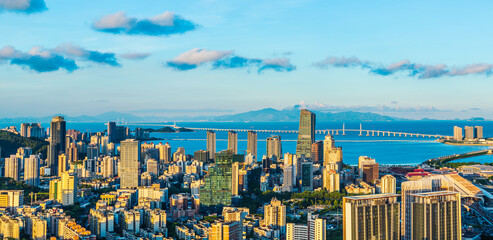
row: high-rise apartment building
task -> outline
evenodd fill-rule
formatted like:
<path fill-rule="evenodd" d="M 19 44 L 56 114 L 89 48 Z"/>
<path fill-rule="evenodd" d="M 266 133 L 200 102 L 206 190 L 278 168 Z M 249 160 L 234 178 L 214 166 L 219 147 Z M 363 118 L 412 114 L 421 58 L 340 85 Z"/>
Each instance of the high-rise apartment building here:
<path fill-rule="evenodd" d="M 25 162 L 24 167 L 25 168 L 24 175 L 24 182 L 29 185 L 33 186 L 37 186 L 39 185 L 40 177 L 40 171 L 39 173 L 40 165 L 40 158 L 36 155 L 32 155 L 28 158 L 25 158 Z"/>
<path fill-rule="evenodd" d="M 0 190 L 0 208 L 4 208 L 17 207 L 22 206 L 24 203 L 24 190 Z"/>
<path fill-rule="evenodd" d="M 340 190 L 340 174 L 334 170 L 327 168 L 326 167 L 323 171 L 323 189 L 324 189 L 329 192 L 339 192 Z"/>
<path fill-rule="evenodd" d="M 209 153 L 209 158 L 212 159 L 210 160 L 215 159 L 216 147 L 216 133 L 213 131 L 209 130 L 208 132 L 207 130 L 207 148 L 206 148 Z"/>
<path fill-rule="evenodd" d="M 315 140 L 315 130 L 316 118 L 315 114 L 303 108 L 300 112 L 300 117 L 298 137 L 297 144 L 296 155 L 300 156 L 303 155 L 308 158 L 311 158 L 311 146 Z"/>
<path fill-rule="evenodd" d="M 31 227 L 31 231 L 30 235 L 31 239 L 36 240 L 46 240 L 47 238 L 47 222 L 46 220 L 39 217 L 31 217 L 30 220 Z"/>
<path fill-rule="evenodd" d="M 71 171 L 66 171 L 62 173 L 60 178 L 58 179 L 51 180 L 49 186 L 49 198 L 57 201 L 64 206 L 70 205 L 74 204 L 77 193 L 77 187 L 78 181 L 76 172 Z"/>
<path fill-rule="evenodd" d="M 21 156 L 13 155 L 12 154 L 9 158 L 5 158 L 5 177 L 11 178 L 16 181 L 18 181 L 20 180 L 21 172 L 21 161 L 23 160 Z"/>
<path fill-rule="evenodd" d="M 121 148 L 119 172 L 120 182 L 121 188 L 136 188 L 139 186 L 140 178 L 140 157 L 141 153 L 140 148 L 140 142 L 137 140 L 129 139 L 121 142 Z"/>
<path fill-rule="evenodd" d="M 400 204 L 396 199 L 400 196 L 396 194 L 376 194 L 374 195 L 365 195 L 346 197 L 343 198 L 343 234 L 344 240 L 368 240 L 375 239 L 400 240 Z"/>
<path fill-rule="evenodd" d="M 168 142 L 165 144 L 159 143 L 156 147 L 159 151 L 159 159 L 161 164 L 164 164 L 169 163 L 172 161 L 171 156 L 171 147 Z"/>
<path fill-rule="evenodd" d="M 463 132 L 461 127 L 455 126 L 454 127 L 454 132 L 453 139 L 456 141 L 462 141 L 463 139 Z"/>
<path fill-rule="evenodd" d="M 317 141 L 313 143 L 311 147 L 311 158 L 314 164 L 315 163 L 323 163 L 323 156 L 324 150 L 323 145 L 323 141 Z"/>
<path fill-rule="evenodd" d="M 305 240 L 310 239 L 308 233 L 308 226 L 303 224 L 287 223 L 286 228 L 286 240 Z"/>
<path fill-rule="evenodd" d="M 396 178 L 391 175 L 386 175 L 382 177 L 380 181 L 380 193 L 388 193 L 395 194 L 396 192 Z"/>
<path fill-rule="evenodd" d="M 239 174 L 240 170 L 240 164 L 239 162 L 235 162 L 233 163 L 232 164 L 232 176 L 231 185 L 232 183 L 231 190 L 232 190 L 231 193 L 234 197 L 235 196 L 239 195 L 239 184 L 240 178 Z"/>
<path fill-rule="evenodd" d="M 48 157 L 47 164 L 51 170 L 51 175 L 58 175 L 58 155 L 65 152 L 66 143 L 65 145 L 66 135 L 66 123 L 63 116 L 54 116 L 50 124 L 50 134 L 48 150 Z"/>
<path fill-rule="evenodd" d="M 295 186 L 296 186 L 296 182 L 295 167 L 292 165 L 285 165 L 283 171 L 283 180 L 282 191 L 288 192 L 292 192 L 293 191 Z"/>
<path fill-rule="evenodd" d="M 402 205 L 401 210 L 401 230 L 402 240 L 413 240 L 412 235 L 412 215 L 413 217 L 412 209 L 413 201 L 414 203 L 415 194 L 431 192 L 444 191 L 454 191 L 453 183 L 447 179 L 442 175 L 437 175 L 416 180 L 403 182 L 401 185 L 401 201 Z"/>
<path fill-rule="evenodd" d="M 282 157 L 282 147 L 281 136 L 275 136 L 267 138 L 266 143 L 266 155 L 268 158 L 272 158 L 274 155 L 277 161 L 279 159 Z"/>
<path fill-rule="evenodd" d="M 332 135 L 328 134 L 325 138 L 323 144 L 323 159 L 324 157 L 323 163 L 324 167 L 339 172 L 342 170 L 343 166 L 343 162 L 342 147 L 336 147 L 335 145 L 335 141 Z"/>
<path fill-rule="evenodd" d="M 228 150 L 230 150 L 234 153 L 232 154 L 237 154 L 238 150 L 238 136 L 236 132 L 234 131 L 228 131 Z"/>
<path fill-rule="evenodd" d="M 68 171 L 69 166 L 66 155 L 65 154 L 62 154 L 58 155 L 58 172 L 57 176 L 60 177 L 64 172 Z"/>
<path fill-rule="evenodd" d="M 286 232 L 286 206 L 282 204 L 283 203 L 275 198 L 271 200 L 270 204 L 264 206 L 264 221 L 266 226 L 270 226 L 274 229 L 280 230 L 281 234 L 285 234 Z"/>
<path fill-rule="evenodd" d="M 475 126 L 474 137 L 478 139 L 482 139 L 483 137 L 483 126 Z"/>
<path fill-rule="evenodd" d="M 466 126 L 464 127 L 465 139 L 468 140 L 473 140 L 474 138 L 474 127 L 470 126 Z"/>
<path fill-rule="evenodd" d="M 254 131 L 248 131 L 247 136 L 247 153 L 251 153 L 252 154 L 256 157 L 257 157 L 257 133 Z"/>
<path fill-rule="evenodd" d="M 459 192 L 443 191 L 433 192 L 412 194 L 413 200 L 411 210 L 412 214 L 411 229 L 411 239 L 444 239 L 457 240 L 462 239 L 461 228 L 461 200 Z"/>

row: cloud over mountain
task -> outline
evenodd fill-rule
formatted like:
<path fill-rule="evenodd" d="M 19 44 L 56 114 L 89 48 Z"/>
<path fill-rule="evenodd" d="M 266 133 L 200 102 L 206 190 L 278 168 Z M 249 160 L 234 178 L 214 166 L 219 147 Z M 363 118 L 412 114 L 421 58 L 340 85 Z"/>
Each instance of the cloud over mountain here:
<path fill-rule="evenodd" d="M 28 14 L 40 12 L 47 10 L 46 4 L 45 4 L 44 0 L 0 0 L 0 11 L 3 10 L 22 13 Z"/>
<path fill-rule="evenodd" d="M 67 43 L 52 49 L 47 49 L 37 46 L 26 52 L 18 50 L 11 46 L 6 46 L 0 49 L 0 62 L 7 62 L 13 65 L 19 65 L 39 73 L 55 71 L 63 69 L 67 70 L 68 72 L 72 72 L 78 69 L 79 67 L 76 62 L 77 60 L 85 61 L 89 61 L 100 64 L 104 64 L 112 66 L 120 66 L 116 58 L 114 53 L 106 53 L 84 49 L 84 48 Z"/>
<path fill-rule="evenodd" d="M 266 59 L 254 58 L 248 58 L 234 55 L 233 51 L 216 51 L 196 48 L 186 52 L 167 62 L 167 66 L 183 71 L 197 68 L 200 65 L 211 63 L 213 69 L 253 68 L 256 68 L 259 73 L 265 70 L 272 70 L 280 72 L 285 71 L 291 71 L 296 69 L 296 67 L 290 63 L 289 59 L 285 58 Z"/>
<path fill-rule="evenodd" d="M 138 19 L 133 17 L 128 17 L 125 12 L 116 12 L 118 13 L 106 15 L 93 23 L 93 28 L 98 31 L 116 34 L 141 35 L 156 36 L 166 36 L 176 34 L 180 34 L 197 29 L 198 25 L 172 12 L 166 12 L 151 18 Z"/>
<path fill-rule="evenodd" d="M 345 58 L 347 57 L 329 57 L 318 62 L 313 63 L 314 66 L 322 69 L 326 69 L 330 67 L 347 68 L 352 68 L 359 67 L 363 69 L 368 69 L 370 73 L 378 75 L 385 76 L 396 74 L 402 72 L 406 73 L 410 76 L 425 79 L 442 77 L 447 76 L 459 76 L 481 74 L 488 76 L 493 72 L 493 64 L 480 63 L 461 66 L 455 66 L 451 67 L 445 64 L 430 65 L 414 63 L 409 60 L 404 60 L 388 65 L 384 65 L 373 62 L 361 60 L 355 57 Z"/>

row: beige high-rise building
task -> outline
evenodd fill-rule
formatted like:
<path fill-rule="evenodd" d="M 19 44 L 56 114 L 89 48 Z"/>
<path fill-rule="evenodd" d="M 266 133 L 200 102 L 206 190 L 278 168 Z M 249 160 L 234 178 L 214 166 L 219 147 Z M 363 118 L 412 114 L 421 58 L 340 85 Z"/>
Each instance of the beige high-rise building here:
<path fill-rule="evenodd" d="M 475 133 L 475 138 L 480 139 L 484 138 L 483 137 L 483 126 L 475 126 L 475 131 L 474 129 Z"/>
<path fill-rule="evenodd" d="M 58 157 L 58 177 L 61 177 L 62 173 L 66 172 L 68 169 L 68 163 L 67 158 L 65 154 L 60 154 Z"/>
<path fill-rule="evenodd" d="M 209 152 L 209 158 L 211 159 L 215 159 L 216 147 L 216 133 L 213 131 L 209 130 L 208 132 L 207 130 L 207 152 Z"/>
<path fill-rule="evenodd" d="M 237 154 L 238 148 L 238 136 L 236 132 L 234 131 L 228 131 L 228 149 L 231 150 L 232 150 L 233 154 Z"/>
<path fill-rule="evenodd" d="M 401 201 L 402 205 L 401 210 L 401 232 L 403 240 L 412 240 L 411 236 L 412 228 L 412 205 L 414 201 L 415 194 L 421 193 L 441 191 L 454 191 L 453 183 L 447 179 L 442 175 L 437 175 L 416 180 L 403 182 L 401 185 Z"/>
<path fill-rule="evenodd" d="M 364 166 L 367 165 L 372 165 L 376 163 L 375 159 L 370 158 L 370 157 L 365 156 L 361 156 L 359 157 L 358 166 L 358 174 L 360 178 L 363 178 L 363 174 Z"/>
<path fill-rule="evenodd" d="M 24 175 L 24 182 L 29 185 L 34 186 L 38 186 L 39 184 L 40 178 L 40 174 L 39 170 L 40 166 L 40 160 L 38 156 L 36 155 L 32 155 L 28 158 L 25 158 L 25 162 L 24 167 L 25 168 Z"/>
<path fill-rule="evenodd" d="M 119 172 L 120 182 L 121 188 L 136 188 L 139 186 L 140 178 L 140 153 L 141 155 L 140 146 L 140 142 L 137 140 L 130 139 L 128 140 L 121 141 L 121 157 L 120 161 Z"/>
<path fill-rule="evenodd" d="M 400 239 L 400 204 L 396 199 L 400 196 L 396 194 L 377 194 L 373 195 L 365 195 L 346 197 L 343 198 L 343 240 L 371 240 L 375 239 L 398 240 Z"/>
<path fill-rule="evenodd" d="M 108 178 L 113 178 L 116 174 L 116 169 L 117 171 L 116 164 L 116 160 L 114 157 L 106 156 L 102 158 L 104 159 L 103 160 L 102 172 L 103 177 Z"/>
<path fill-rule="evenodd" d="M 317 218 L 316 220 L 315 218 L 315 236 L 314 240 L 326 240 L 327 236 L 326 235 L 327 226 L 326 228 L 326 220 L 321 218 Z"/>
<path fill-rule="evenodd" d="M 247 154 L 249 153 L 253 154 L 257 159 L 257 133 L 254 131 L 248 131 L 247 148 Z"/>
<path fill-rule="evenodd" d="M 231 184 L 232 184 L 231 188 L 232 192 L 232 195 L 235 196 L 239 195 L 239 177 L 240 163 L 238 162 L 234 162 L 232 165 L 232 180 Z"/>
<path fill-rule="evenodd" d="M 395 194 L 396 192 L 396 178 L 391 175 L 386 175 L 382 177 L 380 181 L 380 193 L 390 193 Z"/>
<path fill-rule="evenodd" d="M 0 208 L 18 207 L 23 205 L 24 203 L 24 190 L 0 190 Z"/>
<path fill-rule="evenodd" d="M 12 155 L 8 158 L 5 158 L 5 177 L 11 178 L 16 181 L 19 181 L 20 179 L 21 165 L 22 157 L 14 155 Z"/>
<path fill-rule="evenodd" d="M 58 200 L 63 206 L 75 204 L 74 203 L 75 199 L 77 195 L 77 175 L 75 172 L 69 171 L 65 171 L 67 172 L 62 173 L 60 181 L 61 185 L 60 189 L 57 191 L 59 192 L 57 201 Z"/>
<path fill-rule="evenodd" d="M 340 190 L 340 174 L 335 171 L 327 168 L 323 170 L 323 189 L 327 190 L 329 192 L 339 192 Z"/>
<path fill-rule="evenodd" d="M 281 158 L 282 156 L 282 147 L 281 136 L 275 136 L 267 138 L 266 143 L 266 155 L 268 158 L 272 158 L 274 155 L 277 160 Z"/>
<path fill-rule="evenodd" d="M 216 221 L 215 223 L 211 224 L 211 226 L 209 234 L 209 239 L 212 240 L 241 240 L 242 238 L 242 227 L 241 222 L 227 222 Z"/>
<path fill-rule="evenodd" d="M 301 224 L 287 223 L 286 228 L 286 240 L 305 240 L 309 239 L 308 226 L 303 224 Z"/>
<path fill-rule="evenodd" d="M 468 140 L 473 140 L 474 138 L 474 127 L 470 126 L 465 126 L 464 129 L 465 135 L 465 139 Z"/>
<path fill-rule="evenodd" d="M 412 211 L 411 232 L 411 239 L 437 239 L 458 240 L 462 239 L 461 228 L 461 198 L 459 192 L 445 191 L 440 191 L 438 192 L 433 192 L 412 194 L 413 200 L 411 211 Z"/>
<path fill-rule="evenodd" d="M 324 167 L 328 168 L 337 172 L 339 172 L 342 170 L 343 162 L 342 147 L 335 147 L 335 143 L 334 139 L 332 135 L 328 134 L 324 139 L 323 150 L 324 164 L 323 162 Z"/>
<path fill-rule="evenodd" d="M 32 223 L 31 230 L 31 239 L 36 240 L 46 240 L 47 238 L 47 221 L 41 218 L 37 217 L 32 217 L 31 220 L 31 225 Z"/>
<path fill-rule="evenodd" d="M 275 199 L 272 199 L 270 204 L 264 206 L 264 222 L 266 226 L 270 226 L 276 229 L 280 230 L 281 234 L 287 233 L 286 232 L 286 206 L 282 204 L 282 202 L 274 198 Z"/>
<path fill-rule="evenodd" d="M 160 163 L 167 163 L 171 162 L 171 147 L 168 142 L 165 144 L 159 143 L 156 147 L 159 151 L 159 157 Z"/>
<path fill-rule="evenodd" d="M 463 133 L 462 128 L 458 127 L 459 126 L 454 126 L 454 132 L 453 139 L 456 141 L 462 141 L 463 139 Z"/>

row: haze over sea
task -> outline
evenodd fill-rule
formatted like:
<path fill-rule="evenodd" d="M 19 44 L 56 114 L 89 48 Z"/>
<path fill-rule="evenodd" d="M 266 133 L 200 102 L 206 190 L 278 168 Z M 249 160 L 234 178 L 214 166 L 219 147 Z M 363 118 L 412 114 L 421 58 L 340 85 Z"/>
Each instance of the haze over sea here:
<path fill-rule="evenodd" d="M 431 158 L 478 150 L 488 148 L 480 146 L 454 146 L 437 143 L 434 138 L 366 136 L 365 131 L 361 137 L 358 132 L 347 132 L 344 137 L 340 131 L 338 135 L 334 135 L 336 146 L 343 147 L 343 162 L 352 165 L 357 164 L 359 156 L 369 156 L 376 159 L 379 164 L 404 164 L 415 165 Z M 392 121 L 388 122 L 361 122 L 363 129 L 428 134 L 453 135 L 453 126 L 484 126 L 484 137 L 493 137 L 493 121 Z M 262 130 L 266 129 L 293 130 L 298 130 L 298 122 L 176 122 L 179 127 L 231 129 L 241 129 Z M 206 134 L 204 130 L 194 132 L 170 133 L 152 133 L 150 136 L 163 139 L 152 142 L 169 142 L 173 153 L 179 147 L 184 147 L 187 154 L 193 154 L 196 150 L 206 150 Z M 102 131 L 106 129 L 105 123 L 82 123 L 70 122 L 69 118 L 67 124 L 67 129 L 76 129 L 83 132 L 91 132 Z M 297 134 L 289 133 L 281 133 L 283 153 L 295 153 Z M 266 144 L 265 139 L 276 134 L 258 132 L 258 156 L 263 156 L 266 151 Z M 215 150 L 220 151 L 227 148 L 227 132 L 219 131 L 216 134 L 217 141 Z M 342 129 L 343 122 L 318 122 L 315 129 Z M 246 132 L 238 132 L 238 145 L 239 153 L 247 149 Z M 459 161 L 493 162 L 493 156 L 482 156 L 474 158 L 458 160 Z M 345 129 L 359 129 L 360 122 L 345 122 Z M 317 133 L 316 140 L 323 140 L 325 136 Z M 130 124 L 128 125 L 132 130 L 139 126 Z M 49 123 L 42 123 L 42 127 L 49 127 Z M 2 124 L 1 128 L 14 124 Z M 14 125 L 19 129 L 20 123 Z M 173 124 L 172 121 L 164 124 Z M 156 129 L 161 127 L 151 127 Z"/>

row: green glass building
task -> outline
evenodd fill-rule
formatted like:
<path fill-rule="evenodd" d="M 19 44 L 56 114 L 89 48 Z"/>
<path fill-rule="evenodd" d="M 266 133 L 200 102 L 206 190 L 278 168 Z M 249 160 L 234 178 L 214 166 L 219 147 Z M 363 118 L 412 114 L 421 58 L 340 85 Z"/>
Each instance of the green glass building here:
<path fill-rule="evenodd" d="M 216 153 L 215 165 L 210 167 L 208 172 L 204 178 L 204 184 L 199 190 L 201 207 L 204 207 L 204 210 L 219 207 L 231 205 L 232 197 L 232 164 L 235 162 L 244 162 L 244 154 L 234 154 L 229 150 Z"/>
<path fill-rule="evenodd" d="M 300 117 L 298 137 L 297 143 L 296 154 L 298 157 L 303 155 L 307 158 L 311 158 L 311 147 L 315 140 L 315 129 L 316 117 L 314 113 L 309 111 L 303 108 L 300 112 Z"/>

